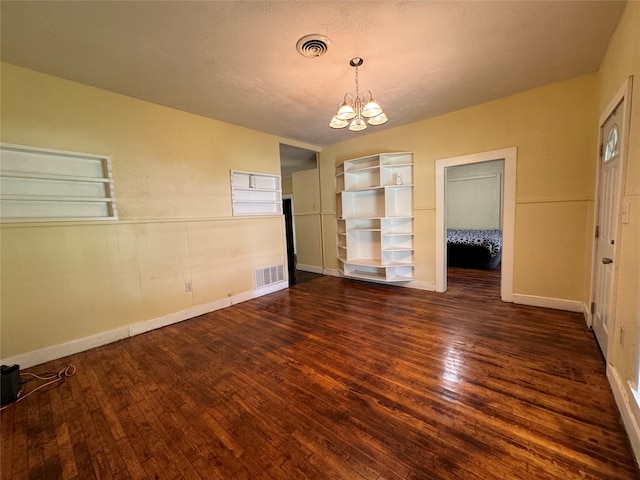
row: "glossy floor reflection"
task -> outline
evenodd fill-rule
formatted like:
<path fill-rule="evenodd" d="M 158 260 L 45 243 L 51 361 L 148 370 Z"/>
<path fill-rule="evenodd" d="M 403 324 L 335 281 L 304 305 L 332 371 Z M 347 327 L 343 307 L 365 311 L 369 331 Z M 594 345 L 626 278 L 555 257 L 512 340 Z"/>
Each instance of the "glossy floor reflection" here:
<path fill-rule="evenodd" d="M 453 480 L 556 480 L 579 479 L 618 480 L 639 478 L 626 433 L 623 428 L 595 341 L 581 314 L 502 303 L 486 275 L 484 285 L 467 272 L 452 272 L 451 289 L 445 294 L 324 276 L 182 322 L 30 369 L 33 374 L 59 370 L 60 366 L 73 362 L 78 373 L 53 387 L 42 391 L 1 412 L 1 478 L 119 478 L 324 480 L 328 479 Z"/>

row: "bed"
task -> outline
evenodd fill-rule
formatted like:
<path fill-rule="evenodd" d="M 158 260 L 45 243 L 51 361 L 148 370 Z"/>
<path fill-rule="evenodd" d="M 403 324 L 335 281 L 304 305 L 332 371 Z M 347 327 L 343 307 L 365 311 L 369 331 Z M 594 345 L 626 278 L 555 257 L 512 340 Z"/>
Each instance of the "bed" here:
<path fill-rule="evenodd" d="M 455 267 L 483 269 L 494 269 L 501 263 L 502 238 L 502 234 L 501 230 L 481 230 L 459 229 L 447 229 L 447 250 L 448 266 Z"/>

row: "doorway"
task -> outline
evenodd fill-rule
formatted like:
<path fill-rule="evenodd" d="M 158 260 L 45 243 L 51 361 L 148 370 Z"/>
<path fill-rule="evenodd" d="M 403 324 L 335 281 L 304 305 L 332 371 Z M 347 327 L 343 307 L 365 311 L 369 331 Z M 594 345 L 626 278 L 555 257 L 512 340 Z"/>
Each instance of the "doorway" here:
<path fill-rule="evenodd" d="M 436 160 L 435 166 L 436 174 L 436 292 L 443 292 L 447 291 L 447 252 L 446 229 L 446 172 L 448 168 L 463 165 L 487 162 L 495 160 L 504 160 L 502 199 L 502 259 L 500 267 L 500 297 L 502 301 L 511 302 L 513 297 L 513 256 L 515 221 L 515 197 L 517 149 L 513 147 L 504 149 Z"/>
<path fill-rule="evenodd" d="M 285 231 L 289 286 L 306 281 L 310 279 L 309 266 L 309 258 L 316 260 L 317 254 L 317 244 L 321 235 L 319 229 L 309 228 L 319 224 L 319 212 L 314 210 L 320 206 L 319 193 L 319 177 L 317 157 L 317 152 L 300 147 L 280 143 L 280 163 L 282 183 L 283 212 L 285 223 Z M 316 263 L 322 264 L 321 260 Z"/>
<path fill-rule="evenodd" d="M 289 280 L 289 286 L 295 285 L 297 281 L 296 267 L 295 240 L 294 232 L 292 196 L 290 195 L 283 195 L 283 213 L 285 220 L 286 249 L 287 253 L 288 276 Z"/>
<path fill-rule="evenodd" d="M 629 128 L 629 112 L 631 88 L 631 79 L 629 79 L 608 105 L 600 119 L 598 168 L 596 193 L 594 254 L 592 264 L 592 279 L 591 322 L 594 333 L 605 360 L 607 360 L 609 345 L 615 331 L 613 323 L 614 306 L 613 302 L 617 269 L 616 256 L 620 227 L 620 223 L 629 220 L 619 216 L 622 187 L 623 170 L 625 163 L 626 144 Z"/>
<path fill-rule="evenodd" d="M 466 296 L 477 295 L 483 298 L 493 298 L 500 299 L 500 268 L 501 258 L 504 160 L 503 159 L 446 167 L 445 172 L 445 225 L 447 237 L 447 294 L 452 295 L 462 293 Z"/>

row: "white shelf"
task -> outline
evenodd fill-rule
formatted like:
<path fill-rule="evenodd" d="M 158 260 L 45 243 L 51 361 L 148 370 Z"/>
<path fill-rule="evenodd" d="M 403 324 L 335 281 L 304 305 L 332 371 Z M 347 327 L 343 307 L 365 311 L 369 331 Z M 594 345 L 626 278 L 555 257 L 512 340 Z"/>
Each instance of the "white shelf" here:
<path fill-rule="evenodd" d="M 106 156 L 10 144 L 0 144 L 0 154 L 2 158 L 0 165 L 0 204 L 2 211 L 2 222 L 64 221 L 91 220 L 114 220 L 118 218 L 112 178 L 110 157 Z"/>
<path fill-rule="evenodd" d="M 352 265 L 364 266 L 377 267 L 381 266 L 380 261 L 376 259 L 358 258 L 356 259 L 351 259 L 346 261 L 345 263 Z"/>
<path fill-rule="evenodd" d="M 346 161 L 336 166 L 336 198 L 338 258 L 341 273 L 349 277 L 380 282 L 406 282 L 413 279 L 413 157 L 411 153 L 404 152 L 374 155 Z"/>
<path fill-rule="evenodd" d="M 103 183 L 109 183 L 109 178 L 104 178 L 88 177 L 57 174 L 50 174 L 2 170 L 2 177 L 27 179 L 46 180 L 69 181 L 80 182 Z"/>
<path fill-rule="evenodd" d="M 385 275 L 379 273 L 366 270 L 352 270 L 347 273 L 343 273 L 349 277 L 360 279 L 386 283 L 389 282 L 407 282 L 413 280 L 413 276 L 397 275 L 393 275 L 389 276 Z"/>
<path fill-rule="evenodd" d="M 249 200 L 235 200 L 234 203 L 237 204 L 264 204 L 262 205 L 274 204 L 278 203 L 275 199 L 274 201 L 268 200 L 253 200 L 247 199 Z"/>
<path fill-rule="evenodd" d="M 345 171 L 348 173 L 356 173 L 367 172 L 367 173 L 373 170 L 379 170 L 381 166 L 377 165 L 373 165 L 369 166 L 364 166 L 351 168 Z"/>
<path fill-rule="evenodd" d="M 365 271 L 354 270 L 344 274 L 350 277 L 363 279 L 365 280 L 369 280 L 386 281 L 386 277 L 382 277 L 382 276 L 378 274 Z"/>
<path fill-rule="evenodd" d="M 282 204 L 281 181 L 280 176 L 271 174 L 231 170 L 231 192 L 233 212 L 233 216 L 247 216 L 282 215 Z"/>
<path fill-rule="evenodd" d="M 234 192 L 273 192 L 277 191 L 275 189 L 259 188 L 254 188 L 236 187 L 235 189 L 234 187 Z"/>
<path fill-rule="evenodd" d="M 59 196 L 61 197 L 38 195 L 9 195 L 1 194 L 0 199 L 4 201 L 22 201 L 26 202 L 30 201 L 53 202 L 97 202 L 106 203 L 113 202 L 114 198 L 85 197 L 67 196 L 68 197 Z"/>
<path fill-rule="evenodd" d="M 357 187 L 346 190 L 341 193 L 362 192 L 374 190 L 377 190 L 386 188 L 385 186 L 377 185 L 375 186 Z"/>
<path fill-rule="evenodd" d="M 415 278 L 413 276 L 409 276 L 395 275 L 397 276 L 393 276 L 386 279 L 387 282 L 406 282 L 411 281 Z"/>

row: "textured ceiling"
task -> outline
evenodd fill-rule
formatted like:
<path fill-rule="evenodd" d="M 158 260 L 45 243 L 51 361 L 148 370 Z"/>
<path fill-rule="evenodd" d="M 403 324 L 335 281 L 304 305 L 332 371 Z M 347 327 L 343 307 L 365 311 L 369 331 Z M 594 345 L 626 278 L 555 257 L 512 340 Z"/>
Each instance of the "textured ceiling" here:
<path fill-rule="evenodd" d="M 1 52 L 3 61 L 141 99 L 318 146 L 322 146 L 474 105 L 524 90 L 596 71 L 624 7 L 624 2 L 607 1 L 407 2 L 369 2 L 119 1 L 21 1 L 1 1 Z M 389 123 L 357 133 L 327 127 L 345 93 L 355 93 L 354 72 L 348 61 L 357 55 L 365 59 L 359 73 L 361 90 L 372 90 L 389 117 Z M 298 38 L 311 33 L 324 34 L 332 40 L 325 56 L 305 59 L 295 49 Z"/>

